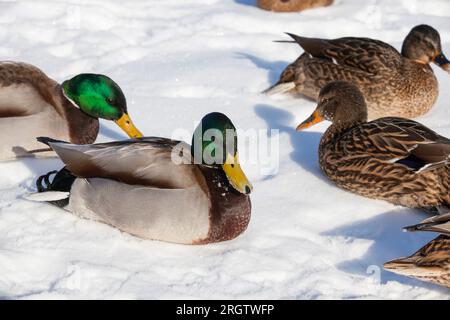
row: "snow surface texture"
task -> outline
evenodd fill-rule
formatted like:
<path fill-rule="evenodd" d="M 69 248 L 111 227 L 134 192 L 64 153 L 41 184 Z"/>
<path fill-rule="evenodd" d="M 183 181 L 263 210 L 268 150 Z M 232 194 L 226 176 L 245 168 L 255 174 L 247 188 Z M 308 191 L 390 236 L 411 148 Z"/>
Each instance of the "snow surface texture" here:
<path fill-rule="evenodd" d="M 381 267 L 384 261 L 410 254 L 436 236 L 432 234 L 410 234 L 401 232 L 402 227 L 416 223 L 427 216 L 423 213 L 360 197 L 336 188 L 322 175 L 318 166 L 317 149 L 321 134 L 329 124 L 325 123 L 301 133 L 294 132 L 295 126 L 312 112 L 315 103 L 302 99 L 265 97 L 259 93 L 275 81 L 284 67 L 302 52 L 296 45 L 273 43 L 275 39 L 287 39 L 286 31 L 308 36 L 331 38 L 354 35 L 381 39 L 399 48 L 407 32 L 416 24 L 427 23 L 439 30 L 445 51 L 450 52 L 450 1 L 380 1 L 338 0 L 334 6 L 292 14 L 279 14 L 259 10 L 249 0 L 59 1 L 0 1 L 0 60 L 24 61 L 37 65 L 56 80 L 61 81 L 81 72 L 106 73 L 119 83 L 127 96 L 130 113 L 136 125 L 147 135 L 171 137 L 177 128 L 191 131 L 204 114 L 213 111 L 225 112 L 239 128 L 260 130 L 279 129 L 279 169 L 267 174 L 260 164 L 242 164 L 254 185 L 252 218 L 248 231 L 233 241 L 205 246 L 187 246 L 140 240 L 106 225 L 80 219 L 50 205 L 35 203 L 23 199 L 24 194 L 33 190 L 36 176 L 61 166 L 58 159 L 14 161 L 0 164 L 0 298 L 163 298 L 245 298 L 322 299 L 327 298 L 448 299 L 449 290 L 383 271 Z M 439 100 L 431 112 L 418 120 L 444 135 L 450 136 L 449 94 L 450 75 L 435 67 L 441 90 Z M 127 138 L 114 123 L 103 120 L 99 142 Z"/>

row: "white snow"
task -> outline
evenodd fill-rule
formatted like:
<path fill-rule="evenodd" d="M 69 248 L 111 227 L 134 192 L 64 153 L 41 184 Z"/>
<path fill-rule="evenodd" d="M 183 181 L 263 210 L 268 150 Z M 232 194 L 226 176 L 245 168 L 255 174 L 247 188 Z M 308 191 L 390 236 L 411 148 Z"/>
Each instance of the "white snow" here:
<path fill-rule="evenodd" d="M 187 246 L 140 240 L 106 225 L 80 219 L 53 206 L 24 200 L 23 195 L 34 190 L 35 177 L 62 166 L 58 159 L 25 160 L 0 163 L 0 298 L 115 298 L 168 298 L 249 298 L 322 299 L 326 298 L 387 299 L 448 299 L 449 290 L 381 270 L 383 262 L 412 253 L 436 235 L 432 234 L 411 234 L 402 232 L 402 227 L 416 223 L 425 218 L 426 214 L 357 196 L 336 188 L 319 171 L 316 148 L 327 123 L 301 133 L 293 129 L 312 112 L 315 103 L 301 99 L 268 97 L 258 94 L 275 81 L 284 67 L 303 51 L 294 44 L 275 43 L 271 40 L 287 39 L 283 32 L 319 37 L 363 36 L 381 39 L 399 48 L 407 32 L 416 24 L 428 23 L 440 31 L 444 50 L 450 56 L 450 1 L 337 0 L 334 6 L 294 14 L 279 14 L 258 10 L 250 0 L 158 0 L 148 1 L 80 0 L 0 1 L 0 59 L 24 61 L 37 65 L 59 82 L 81 72 L 106 73 L 119 83 L 127 96 L 130 114 L 138 128 L 148 135 L 171 137 L 177 128 L 193 131 L 194 123 L 211 110 L 224 112 L 243 130 L 279 129 L 279 170 L 263 170 L 262 164 L 242 164 L 254 186 L 252 219 L 248 230 L 237 239 L 224 243 L 201 246 Z M 434 67 L 441 89 L 439 100 L 430 113 L 418 120 L 444 135 L 450 136 L 449 94 L 450 75 Z M 125 139 L 124 135 L 114 123 L 103 121 L 99 141 Z"/>

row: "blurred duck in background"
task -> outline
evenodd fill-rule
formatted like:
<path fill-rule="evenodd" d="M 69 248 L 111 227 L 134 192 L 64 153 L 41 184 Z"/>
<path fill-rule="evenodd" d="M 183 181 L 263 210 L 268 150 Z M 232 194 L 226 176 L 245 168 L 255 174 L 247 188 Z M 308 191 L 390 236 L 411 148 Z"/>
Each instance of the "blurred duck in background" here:
<path fill-rule="evenodd" d="M 271 11 L 282 12 L 297 12 L 309 9 L 325 6 L 331 5 L 334 0 L 257 0 L 257 6 L 262 9 Z"/>

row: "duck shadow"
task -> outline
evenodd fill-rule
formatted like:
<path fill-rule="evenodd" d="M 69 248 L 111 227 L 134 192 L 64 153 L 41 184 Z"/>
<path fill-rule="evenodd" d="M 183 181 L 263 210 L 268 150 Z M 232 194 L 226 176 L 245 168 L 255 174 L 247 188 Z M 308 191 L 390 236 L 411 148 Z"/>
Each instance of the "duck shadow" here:
<path fill-rule="evenodd" d="M 289 63 L 285 61 L 271 61 L 265 60 L 261 58 L 247 53 L 241 52 L 235 52 L 236 56 L 240 59 L 246 59 L 252 62 L 257 68 L 269 71 L 268 72 L 268 80 L 271 85 L 275 84 L 279 79 L 282 72 L 287 66 Z"/>
<path fill-rule="evenodd" d="M 318 159 L 318 147 L 322 134 L 319 132 L 297 132 L 292 124 L 295 119 L 293 114 L 287 111 L 265 104 L 257 104 L 254 108 L 256 114 L 266 122 L 268 127 L 272 129 L 278 129 L 280 134 L 288 134 L 293 150 L 290 155 L 291 159 L 303 168 L 325 182 L 330 183 L 323 175 L 320 169 Z"/>
<path fill-rule="evenodd" d="M 337 265 L 338 269 L 348 273 L 370 276 L 376 272 L 379 276 L 379 284 L 385 284 L 390 281 L 395 281 L 404 284 L 422 287 L 430 289 L 439 289 L 443 290 L 442 287 L 397 274 L 391 272 L 383 269 L 383 263 L 394 259 L 411 255 L 438 235 L 431 233 L 421 232 L 410 233 L 401 231 L 404 227 L 416 224 L 430 216 L 420 211 L 407 208 L 401 208 L 399 209 L 390 211 L 366 220 L 356 222 L 321 233 L 320 235 L 336 237 L 346 237 L 356 239 L 360 239 L 373 240 L 373 244 L 369 248 L 363 257 L 356 259 L 343 262 Z"/>

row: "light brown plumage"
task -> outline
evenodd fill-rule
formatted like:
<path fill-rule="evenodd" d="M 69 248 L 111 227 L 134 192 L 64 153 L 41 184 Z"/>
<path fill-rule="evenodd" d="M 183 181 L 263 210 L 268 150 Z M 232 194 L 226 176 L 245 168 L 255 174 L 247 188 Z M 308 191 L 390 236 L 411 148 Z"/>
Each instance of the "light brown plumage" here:
<path fill-rule="evenodd" d="M 37 136 L 51 136 L 77 143 L 91 143 L 95 141 L 99 128 L 99 121 L 83 112 L 66 99 L 62 93 L 61 86 L 55 81 L 46 76 L 40 69 L 28 64 L 16 62 L 0 62 L 0 133 L 0 160 L 7 160 L 30 155 L 29 151 L 42 149 L 42 144 L 35 140 Z"/>
<path fill-rule="evenodd" d="M 333 0 L 257 0 L 257 6 L 262 9 L 271 11 L 282 12 L 295 12 L 313 8 L 331 5 L 333 2 Z"/>
<path fill-rule="evenodd" d="M 395 48 L 381 41 L 365 38 L 346 37 L 332 40 L 302 37 L 287 33 L 306 51 L 298 59 L 284 70 L 278 82 L 265 92 L 270 93 L 286 92 L 300 94 L 312 99 L 317 100 L 320 88 L 332 81 L 340 80 L 352 82 L 363 92 L 367 103 L 369 120 L 387 116 L 413 118 L 423 114 L 430 110 L 438 97 L 438 82 L 429 63 L 434 62 L 448 72 L 450 68 L 449 62 L 442 53 L 441 43 L 439 33 L 430 26 L 420 25 L 412 29 L 404 41 L 401 55 Z"/>
<path fill-rule="evenodd" d="M 326 85 L 319 94 L 319 103 L 313 115 L 296 128 L 302 130 L 322 120 L 330 120 L 332 124 L 321 138 L 319 149 L 320 166 L 325 175 L 342 188 L 370 198 L 380 199 L 403 206 L 429 209 L 441 207 L 450 207 L 450 140 L 438 134 L 417 122 L 408 119 L 388 117 L 367 122 L 367 109 L 362 94 L 355 85 L 337 80 Z"/>
<path fill-rule="evenodd" d="M 421 280 L 430 282 L 450 288 L 450 213 L 433 217 L 425 220 L 421 223 L 415 226 L 407 227 L 406 230 L 411 231 L 425 231 L 440 232 L 442 234 L 427 244 L 412 255 L 408 257 L 396 259 L 383 265 L 386 269 L 395 273 L 411 277 L 417 278 Z"/>

